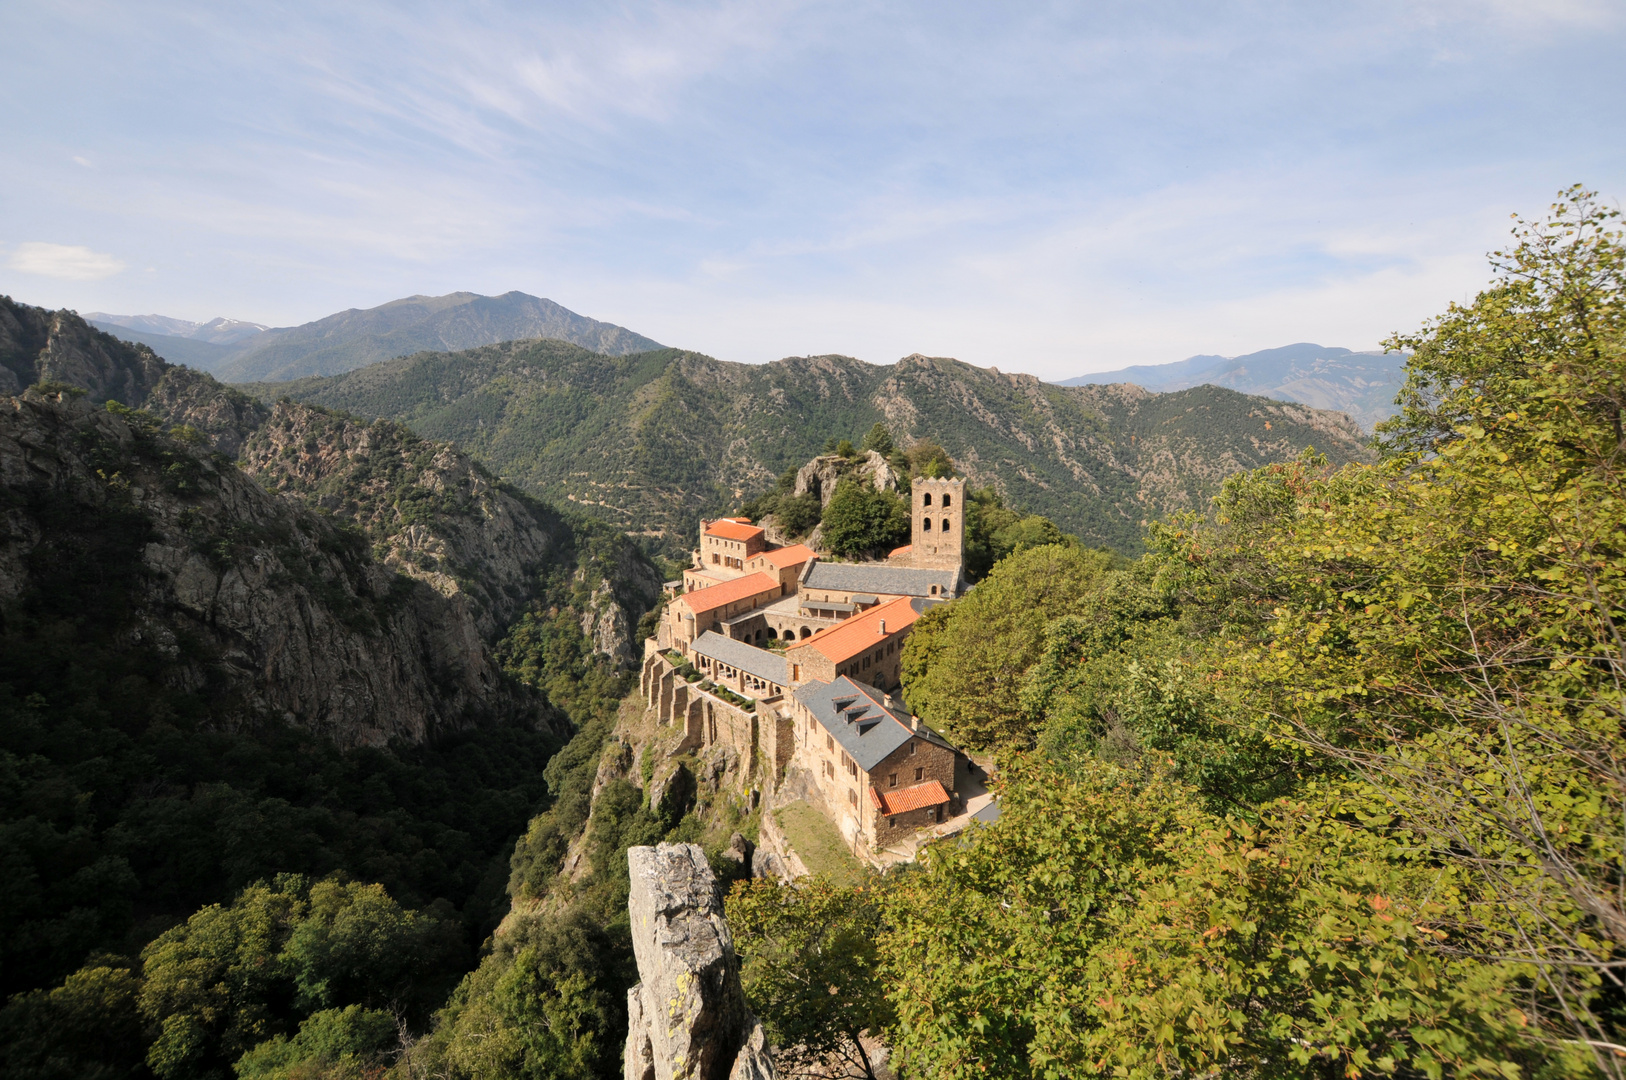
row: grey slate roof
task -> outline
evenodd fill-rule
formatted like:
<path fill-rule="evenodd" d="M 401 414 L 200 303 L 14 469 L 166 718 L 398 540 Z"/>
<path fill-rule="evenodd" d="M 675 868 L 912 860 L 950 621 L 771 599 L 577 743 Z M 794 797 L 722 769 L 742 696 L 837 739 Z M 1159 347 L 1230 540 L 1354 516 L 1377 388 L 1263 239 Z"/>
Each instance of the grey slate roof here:
<path fill-rule="evenodd" d="M 874 688 L 863 686 L 842 675 L 832 683 L 808 682 L 797 688 L 793 693 L 861 769 L 868 773 L 912 738 L 920 738 L 948 747 L 948 743 L 925 727 L 911 731 L 908 711 L 885 708 L 883 695 Z"/>
<path fill-rule="evenodd" d="M 939 595 L 953 595 L 956 589 L 958 573 L 953 570 L 940 570 L 909 568 L 880 564 L 829 563 L 822 560 L 811 565 L 801 580 L 800 588 L 829 589 L 835 591 L 927 597 L 932 595 L 931 586 L 938 585 Z"/>
<path fill-rule="evenodd" d="M 694 652 L 783 687 L 789 687 L 787 663 L 783 656 L 708 630 L 697 639 L 692 646 Z"/>

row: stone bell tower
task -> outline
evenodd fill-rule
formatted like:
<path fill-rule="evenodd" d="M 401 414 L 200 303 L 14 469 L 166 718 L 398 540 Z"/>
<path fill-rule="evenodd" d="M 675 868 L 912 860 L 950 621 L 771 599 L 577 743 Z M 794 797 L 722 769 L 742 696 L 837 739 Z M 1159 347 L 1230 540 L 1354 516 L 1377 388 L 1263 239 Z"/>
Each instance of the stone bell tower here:
<path fill-rule="evenodd" d="M 916 568 L 963 571 L 964 563 L 965 521 L 965 478 L 940 479 L 916 478 L 912 482 L 911 508 L 912 512 L 910 565 Z"/>

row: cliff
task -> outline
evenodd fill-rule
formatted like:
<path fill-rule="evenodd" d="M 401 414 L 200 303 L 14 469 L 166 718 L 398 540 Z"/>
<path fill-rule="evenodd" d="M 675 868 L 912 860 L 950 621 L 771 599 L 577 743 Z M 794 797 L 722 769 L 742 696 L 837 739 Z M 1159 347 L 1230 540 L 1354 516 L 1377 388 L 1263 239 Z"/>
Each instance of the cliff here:
<path fill-rule="evenodd" d="M 100 533 L 133 516 L 145 541 L 130 585 L 134 640 L 167 642 L 180 684 L 219 686 L 217 721 L 236 725 L 272 713 L 348 745 L 422 739 L 432 731 L 498 717 L 529 716 L 544 724 L 561 723 L 540 699 L 501 676 L 492 648 L 524 611 L 570 609 L 595 649 L 622 663 L 633 659 L 633 626 L 659 593 L 660 575 L 631 541 L 601 523 L 573 521 L 497 480 L 453 446 L 430 442 L 391 422 L 364 424 L 326 410 L 284 402 L 269 406 L 89 327 L 72 312 L 50 312 L 0 299 L 0 380 L 36 390 L 0 402 L 5 418 L 0 492 L 11 504 L 3 598 L 23 596 L 41 544 L 55 544 L 47 518 L 79 532 Z"/>
<path fill-rule="evenodd" d="M 715 879 L 698 844 L 662 844 L 655 847 L 630 847 L 627 852 L 631 883 L 628 906 L 640 982 L 628 992 L 629 1027 L 624 1060 L 624 1080 L 770 1080 L 775 1075 L 761 1026 L 747 1006 L 740 984 L 738 965 Z"/>

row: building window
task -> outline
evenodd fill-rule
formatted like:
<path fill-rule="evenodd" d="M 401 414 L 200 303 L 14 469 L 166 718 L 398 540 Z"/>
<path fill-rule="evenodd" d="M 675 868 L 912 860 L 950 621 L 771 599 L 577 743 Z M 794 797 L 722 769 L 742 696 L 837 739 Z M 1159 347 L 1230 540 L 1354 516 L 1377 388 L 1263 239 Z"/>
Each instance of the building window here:
<path fill-rule="evenodd" d="M 850 805 L 856 808 L 857 804 L 857 796 L 855 791 L 849 789 L 848 796 Z"/>
<path fill-rule="evenodd" d="M 833 752 L 833 737 L 827 734 L 826 743 L 827 741 L 827 752 Z"/>
<path fill-rule="evenodd" d="M 942 498 L 941 504 L 944 509 L 946 509 L 950 507 L 952 503 L 952 494 L 945 493 Z"/>
<path fill-rule="evenodd" d="M 894 772 L 889 774 L 889 779 L 888 787 L 897 787 L 897 773 Z"/>
<path fill-rule="evenodd" d="M 911 742 L 909 745 L 909 755 L 913 756 L 916 752 L 917 744 Z"/>
<path fill-rule="evenodd" d="M 895 827 L 897 821 L 892 816 L 887 819 L 888 828 Z"/>
<path fill-rule="evenodd" d="M 941 531 L 945 532 L 950 531 L 950 519 L 944 518 L 942 520 Z"/>
<path fill-rule="evenodd" d="M 933 584 L 930 588 L 930 594 L 934 596 L 938 595 L 939 591 L 939 586 Z"/>
<path fill-rule="evenodd" d="M 928 517 L 923 519 L 923 531 L 931 531 L 932 527 L 931 519 Z"/>
<path fill-rule="evenodd" d="M 922 767 L 916 767 L 914 781 L 919 782 L 923 781 L 923 773 L 924 771 Z"/>
<path fill-rule="evenodd" d="M 923 494 L 923 506 L 932 506 L 932 494 L 928 492 Z"/>

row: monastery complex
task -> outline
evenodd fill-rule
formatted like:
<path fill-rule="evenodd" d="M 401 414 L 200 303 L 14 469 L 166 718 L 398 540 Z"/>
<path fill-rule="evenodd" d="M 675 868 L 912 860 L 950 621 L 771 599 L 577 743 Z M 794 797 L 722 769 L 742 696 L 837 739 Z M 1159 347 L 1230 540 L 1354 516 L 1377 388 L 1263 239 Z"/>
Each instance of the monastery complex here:
<path fill-rule="evenodd" d="M 854 853 L 873 862 L 918 832 L 962 813 L 973 766 L 963 754 L 909 713 L 897 693 L 903 644 L 916 620 L 929 609 L 964 593 L 965 480 L 920 478 L 911 483 L 911 542 L 877 563 L 831 563 L 803 544 L 770 548 L 764 529 L 741 517 L 701 522 L 698 547 L 680 581 L 668 582 L 669 604 L 655 636 L 646 641 L 641 688 L 661 722 L 684 725 L 686 750 L 728 744 L 769 789 L 794 785 L 830 818 Z"/>

